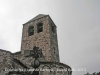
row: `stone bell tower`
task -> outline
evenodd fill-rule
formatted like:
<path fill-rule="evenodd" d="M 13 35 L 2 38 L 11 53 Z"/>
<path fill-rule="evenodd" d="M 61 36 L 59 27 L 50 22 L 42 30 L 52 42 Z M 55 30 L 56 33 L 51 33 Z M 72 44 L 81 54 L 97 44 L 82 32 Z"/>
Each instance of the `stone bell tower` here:
<path fill-rule="evenodd" d="M 21 53 L 24 54 L 25 50 L 32 50 L 34 46 L 39 47 L 41 49 L 46 61 L 59 62 L 60 62 L 59 57 L 58 43 L 57 38 L 57 33 L 56 26 L 52 20 L 49 15 L 46 15 L 40 14 L 38 15 L 34 18 L 27 22 L 28 23 L 23 24 L 22 38 L 21 47 Z"/>

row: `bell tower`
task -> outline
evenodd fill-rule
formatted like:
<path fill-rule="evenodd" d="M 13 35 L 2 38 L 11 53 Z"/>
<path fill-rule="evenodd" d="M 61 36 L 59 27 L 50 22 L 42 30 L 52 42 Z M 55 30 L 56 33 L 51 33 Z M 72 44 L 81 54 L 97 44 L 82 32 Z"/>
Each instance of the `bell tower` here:
<path fill-rule="evenodd" d="M 58 42 L 57 37 L 57 33 L 56 26 L 52 20 L 49 15 L 46 15 L 40 14 L 38 15 L 34 18 L 27 22 L 28 23 L 23 24 L 22 38 L 21 47 L 21 53 L 24 54 L 25 50 L 32 50 L 34 46 L 39 47 L 41 49 L 46 61 L 59 62 L 60 62 L 59 57 Z"/>

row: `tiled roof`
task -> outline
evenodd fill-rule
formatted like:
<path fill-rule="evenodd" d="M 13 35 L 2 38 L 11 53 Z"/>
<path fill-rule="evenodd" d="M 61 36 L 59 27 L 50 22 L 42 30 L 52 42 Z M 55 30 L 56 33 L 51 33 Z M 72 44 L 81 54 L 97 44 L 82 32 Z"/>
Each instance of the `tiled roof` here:
<path fill-rule="evenodd" d="M 35 20 L 41 18 L 45 16 L 46 16 L 48 15 L 40 14 L 38 15 L 32 19 L 25 23 L 26 24 L 27 23 Z M 24 25 L 24 24 L 23 23 L 23 25 Z"/>
<path fill-rule="evenodd" d="M 40 14 L 38 15 L 31 20 L 35 20 L 42 17 L 47 16 L 43 14 Z"/>
<path fill-rule="evenodd" d="M 21 54 L 21 51 L 19 51 L 12 54 L 15 54 L 13 55 Z"/>

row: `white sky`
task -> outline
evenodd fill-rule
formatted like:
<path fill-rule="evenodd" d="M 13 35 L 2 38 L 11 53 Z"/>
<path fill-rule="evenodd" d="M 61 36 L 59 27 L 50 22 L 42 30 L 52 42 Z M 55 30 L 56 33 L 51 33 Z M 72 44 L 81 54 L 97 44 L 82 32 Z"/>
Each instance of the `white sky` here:
<path fill-rule="evenodd" d="M 49 14 L 57 26 L 58 36 L 58 42 L 59 46 L 60 58 L 61 62 L 62 62 L 69 65 L 73 68 L 77 69 L 78 68 L 86 68 L 87 70 L 83 72 L 73 72 L 73 75 L 83 75 L 88 72 L 92 73 L 95 72 L 99 72 L 100 70 L 100 0 L 0 0 L 0 48 L 6 50 L 13 52 L 16 52 L 20 50 L 21 43 L 22 29 L 22 24 L 23 24 L 39 14 Z"/>

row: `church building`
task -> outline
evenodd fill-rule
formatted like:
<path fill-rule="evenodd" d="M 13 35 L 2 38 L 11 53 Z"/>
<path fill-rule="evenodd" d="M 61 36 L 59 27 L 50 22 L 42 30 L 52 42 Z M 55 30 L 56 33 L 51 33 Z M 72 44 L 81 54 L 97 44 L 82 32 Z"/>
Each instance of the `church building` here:
<path fill-rule="evenodd" d="M 21 45 L 20 51 L 15 53 L 12 53 L 9 51 L 4 50 L 0 49 L 0 75 L 34 75 L 36 74 L 32 72 L 38 72 L 37 75 L 72 75 L 71 67 L 65 64 L 60 62 L 59 53 L 58 45 L 57 34 L 57 28 L 55 24 L 49 15 L 40 14 L 35 17 L 27 22 L 23 24 L 22 36 Z M 35 60 L 38 60 L 36 63 L 37 64 L 41 63 L 40 64 L 38 67 L 39 68 L 34 68 L 38 70 L 39 71 L 29 71 L 34 69 L 32 65 L 32 63 L 33 65 Z M 36 59 L 35 57 L 37 53 L 38 57 Z"/>

